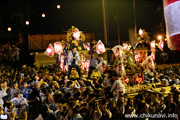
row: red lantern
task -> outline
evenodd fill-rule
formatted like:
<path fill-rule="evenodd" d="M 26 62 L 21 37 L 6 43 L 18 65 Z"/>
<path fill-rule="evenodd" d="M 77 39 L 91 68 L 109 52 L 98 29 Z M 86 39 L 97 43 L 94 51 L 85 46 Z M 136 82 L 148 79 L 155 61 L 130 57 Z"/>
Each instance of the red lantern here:
<path fill-rule="evenodd" d="M 47 48 L 47 53 L 50 55 L 52 55 L 52 48 L 50 47 Z"/>
<path fill-rule="evenodd" d="M 151 48 L 155 48 L 156 46 L 155 41 L 152 41 L 151 44 Z"/>
<path fill-rule="evenodd" d="M 54 45 L 54 50 L 56 54 L 60 54 L 62 51 L 62 46 L 60 42 L 55 42 Z"/>
<path fill-rule="evenodd" d="M 130 50 L 129 49 L 129 45 L 126 43 L 123 44 L 124 51 Z"/>
<path fill-rule="evenodd" d="M 54 56 L 54 50 L 52 44 L 50 43 L 45 52 L 44 53 L 44 54 L 49 56 L 52 57 Z"/>
<path fill-rule="evenodd" d="M 104 53 L 106 50 L 104 45 L 100 39 L 97 44 L 97 48 L 96 52 L 99 54 Z"/>
<path fill-rule="evenodd" d="M 123 47 L 121 45 L 117 45 L 111 49 L 113 52 L 116 58 L 117 57 L 119 60 L 122 56 L 123 52 Z"/>
<path fill-rule="evenodd" d="M 180 51 L 180 11 L 179 9 L 180 5 L 180 1 L 178 0 L 163 0 L 164 4 L 164 13 L 166 25 L 168 40 L 167 38 L 168 47 L 172 50 L 176 50 Z"/>
<path fill-rule="evenodd" d="M 74 32 L 73 33 L 73 37 L 77 40 L 79 40 L 80 36 L 80 33 L 78 29 L 76 28 Z"/>

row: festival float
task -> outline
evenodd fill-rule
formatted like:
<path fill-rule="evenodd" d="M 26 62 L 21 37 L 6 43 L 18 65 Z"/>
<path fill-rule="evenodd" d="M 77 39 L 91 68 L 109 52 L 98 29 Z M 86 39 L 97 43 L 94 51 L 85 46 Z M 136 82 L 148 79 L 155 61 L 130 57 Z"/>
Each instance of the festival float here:
<path fill-rule="evenodd" d="M 34 65 L 37 67 L 44 66 L 42 65 L 56 64 L 60 64 L 60 60 L 61 61 L 65 63 L 67 61 L 67 57 L 68 51 L 70 51 L 73 46 L 77 46 L 77 48 L 82 57 L 84 55 L 86 55 L 89 51 L 89 44 L 93 39 L 93 33 L 82 33 L 84 32 L 77 30 L 79 29 L 73 26 L 71 28 L 66 31 L 65 30 L 66 34 L 48 34 L 30 35 L 28 36 L 29 46 L 30 51 L 31 51 L 30 55 L 34 55 L 35 57 L 35 61 Z M 61 54 L 57 53 L 60 49 L 62 49 Z M 64 66 L 63 70 L 67 70 L 67 67 Z M 61 63 L 61 67 L 63 67 L 62 65 Z M 58 44 L 53 44 L 56 43 Z M 86 65 L 88 66 L 87 63 Z M 57 48 L 57 52 L 56 50 Z M 44 51 L 46 52 L 43 52 Z"/>
<path fill-rule="evenodd" d="M 127 83 L 134 84 L 140 84 L 144 82 L 144 79 L 146 82 L 152 79 L 148 79 L 148 80 L 145 78 L 151 78 L 154 76 L 155 68 L 154 59 L 155 61 L 155 53 L 154 49 L 156 45 L 155 46 L 155 41 L 150 42 L 149 40 L 150 38 L 145 30 L 140 29 L 139 32 L 137 39 L 137 42 L 132 46 L 126 43 L 123 43 L 123 45 L 116 45 L 116 46 L 112 48 L 112 50 L 116 58 L 114 65 L 116 68 L 117 73 L 121 76 L 125 84 L 129 84 Z M 129 80 L 126 79 L 129 78 Z M 151 43 L 153 44 L 150 44 Z M 146 77 L 147 76 L 149 77 Z"/>
<path fill-rule="evenodd" d="M 90 49 L 90 44 L 85 41 L 86 37 L 85 36 L 82 32 L 83 31 L 79 31 L 79 29 L 74 26 L 72 26 L 69 30 L 68 28 L 67 35 L 67 40 L 68 44 L 66 50 L 67 48 L 68 53 L 74 46 L 76 47 L 78 51 L 80 56 L 80 60 L 79 65 L 82 72 L 84 71 L 88 71 L 88 69 L 90 65 L 90 61 L 89 60 L 91 59 L 86 59 L 89 57 L 86 57 L 90 54 L 88 54 Z"/>

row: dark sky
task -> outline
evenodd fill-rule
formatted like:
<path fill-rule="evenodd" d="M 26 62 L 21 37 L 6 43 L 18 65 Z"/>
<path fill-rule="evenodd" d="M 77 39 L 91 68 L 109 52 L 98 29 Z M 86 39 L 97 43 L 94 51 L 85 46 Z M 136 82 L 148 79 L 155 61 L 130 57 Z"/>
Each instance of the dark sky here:
<path fill-rule="evenodd" d="M 96 39 L 103 39 L 103 27 L 102 4 L 102 0 L 29 0 L 30 21 L 30 25 L 25 29 L 28 29 L 30 34 L 54 34 L 65 33 L 64 31 L 68 30 L 72 25 L 76 26 L 80 30 L 84 32 L 94 32 L 96 36 Z M 120 31 L 121 41 L 126 41 L 129 39 L 128 30 L 134 26 L 133 11 L 133 0 L 105 0 L 106 2 L 108 23 L 109 33 L 109 41 L 115 41 L 116 44 L 117 38 L 117 22 L 114 20 L 118 12 L 120 19 L 119 18 L 120 25 Z M 136 0 L 136 9 L 137 25 L 137 29 L 142 28 L 149 32 L 151 36 L 155 33 L 156 35 L 160 30 L 160 28 L 154 27 L 159 25 L 162 19 L 161 15 L 162 11 L 158 12 L 156 11 L 157 7 L 162 6 L 162 0 Z M 6 7 L 8 1 L 10 5 L 11 4 L 16 1 L 16 8 L 18 9 L 25 8 L 18 11 L 24 11 L 24 19 L 27 19 L 27 7 L 26 0 L 13 0 L 7 0 L 5 6 L 2 3 L 0 7 Z M 56 6 L 58 4 L 62 5 L 60 9 L 57 9 Z M 47 14 L 45 18 L 42 18 L 41 15 L 43 13 Z M 12 23 L 10 19 L 7 24 Z M 3 9 L 1 8 L 1 12 Z M 7 18 L 2 18 L 5 19 Z M 24 23 L 19 23 L 22 24 Z"/>
<path fill-rule="evenodd" d="M 73 25 L 77 27 L 82 31 L 87 32 L 94 32 L 97 34 L 96 37 L 97 39 L 102 38 L 103 28 L 102 4 L 102 0 L 50 0 L 52 1 L 46 0 L 29 0 L 30 4 L 28 5 L 35 11 L 30 17 L 32 23 L 31 32 L 36 34 L 41 33 L 63 33 L 63 30 L 67 30 L 69 28 Z M 109 41 L 117 41 L 117 23 L 115 20 L 116 15 L 119 14 L 120 18 L 119 20 L 120 24 L 120 31 L 121 41 L 127 41 L 129 38 L 128 29 L 134 27 L 133 10 L 133 0 L 106 0 L 107 13 L 109 33 Z M 160 29 L 154 27 L 159 25 L 161 21 L 161 14 L 156 12 L 157 7 L 162 5 L 162 0 L 136 0 L 136 9 L 137 25 L 137 29 L 142 28 L 149 32 L 151 35 Z M 41 13 L 46 13 L 46 18 L 41 18 Z M 61 9 L 56 9 L 57 4 L 61 4 Z"/>

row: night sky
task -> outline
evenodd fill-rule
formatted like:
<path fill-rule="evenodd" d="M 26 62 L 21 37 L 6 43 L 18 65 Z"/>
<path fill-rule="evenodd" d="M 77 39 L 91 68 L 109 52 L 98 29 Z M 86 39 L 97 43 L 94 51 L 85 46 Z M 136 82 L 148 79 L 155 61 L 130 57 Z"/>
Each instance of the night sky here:
<path fill-rule="evenodd" d="M 102 0 L 28 0 L 29 4 L 27 8 L 27 0 L 7 0 L 1 3 L 0 22 L 1 31 L 0 32 L 0 36 L 1 40 L 4 34 L 5 33 L 10 34 L 15 33 L 27 31 L 31 34 L 56 34 L 65 33 L 72 25 L 76 26 L 80 30 L 84 32 L 94 32 L 97 40 L 101 38 L 103 42 L 103 25 L 102 4 Z M 120 31 L 121 41 L 128 41 L 129 38 L 128 31 L 130 28 L 134 27 L 133 10 L 133 0 L 105 0 L 107 4 L 106 7 L 108 12 L 107 13 L 109 33 L 108 37 L 109 41 L 113 41 L 112 44 L 117 44 L 117 22 L 114 20 L 118 13 L 120 17 L 119 21 L 120 23 Z M 162 7 L 162 0 L 136 0 L 136 9 L 137 25 L 137 29 L 142 28 L 149 32 L 152 39 L 153 39 L 153 35 L 161 33 L 161 28 L 157 26 L 159 26 L 162 21 L 162 14 L 163 12 L 161 8 L 158 12 L 156 8 Z M 29 14 L 30 25 L 26 27 L 24 21 L 28 19 L 28 10 Z M 12 26 L 12 33 L 7 33 L 7 27 Z M 43 12 L 47 15 L 43 19 L 41 15 Z M 62 5 L 60 9 L 57 9 L 56 6 L 58 4 Z"/>

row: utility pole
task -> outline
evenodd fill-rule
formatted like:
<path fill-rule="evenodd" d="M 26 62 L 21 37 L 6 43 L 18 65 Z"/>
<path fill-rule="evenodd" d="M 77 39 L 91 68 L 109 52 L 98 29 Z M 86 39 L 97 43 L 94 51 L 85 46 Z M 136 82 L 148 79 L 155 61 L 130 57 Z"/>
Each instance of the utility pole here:
<path fill-rule="evenodd" d="M 117 25 L 118 37 L 118 45 L 120 45 L 120 30 L 119 19 L 120 17 L 118 13 L 117 12 L 117 16 L 115 18 L 116 23 L 117 21 Z"/>
<path fill-rule="evenodd" d="M 136 17 L 136 9 L 135 0 L 133 0 L 133 9 L 134 19 L 134 23 L 135 35 L 135 40 L 137 37 L 137 30 Z"/>
<path fill-rule="evenodd" d="M 32 47 L 30 46 L 29 33 L 29 27 L 28 24 L 26 28 L 27 30 L 27 44 L 28 50 Z M 27 11 L 28 19 L 27 19 L 30 23 L 30 19 L 29 6 L 29 0 L 27 0 Z"/>
<path fill-rule="evenodd" d="M 105 44 L 108 44 L 107 35 L 107 27 L 106 14 L 105 4 L 105 0 L 102 0 L 102 4 L 103 12 L 103 16 L 104 30 L 104 34 Z"/>

